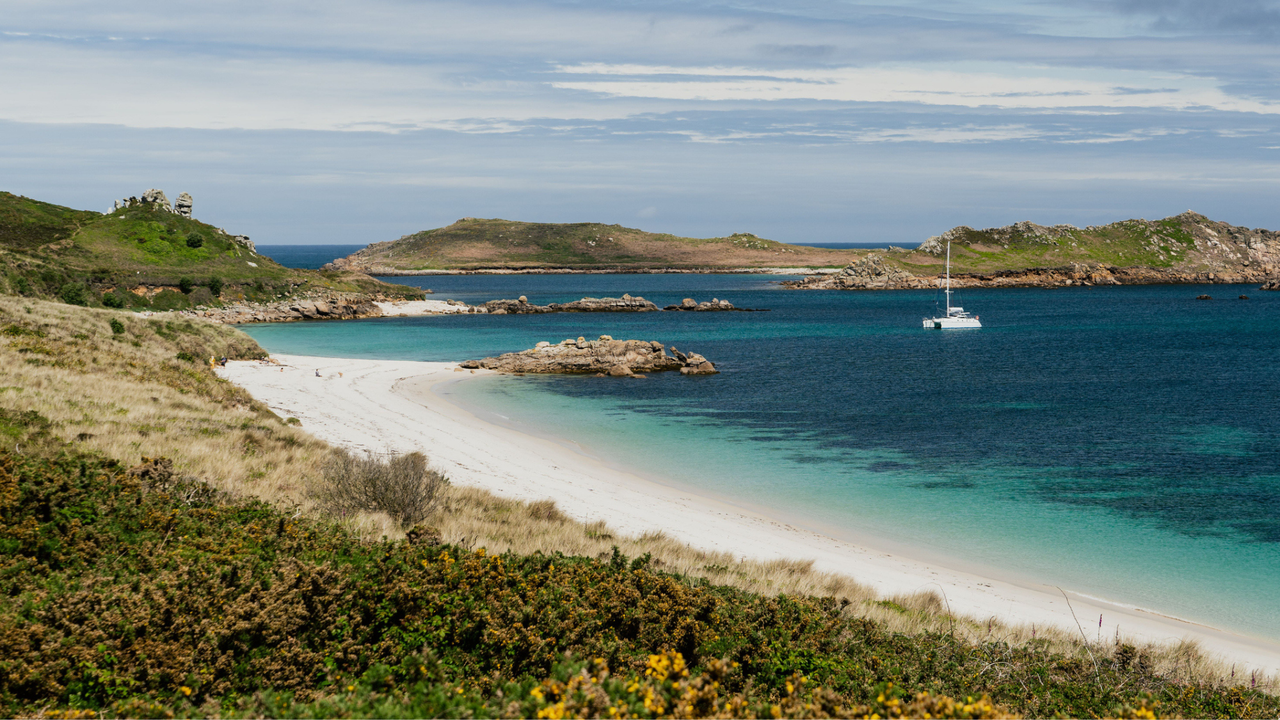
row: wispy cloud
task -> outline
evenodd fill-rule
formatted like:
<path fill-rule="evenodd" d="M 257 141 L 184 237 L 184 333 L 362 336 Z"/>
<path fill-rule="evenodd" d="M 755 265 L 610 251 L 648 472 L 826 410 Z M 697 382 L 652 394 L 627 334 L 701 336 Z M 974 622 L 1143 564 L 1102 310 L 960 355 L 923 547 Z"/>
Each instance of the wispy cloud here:
<path fill-rule="evenodd" d="M 929 64 L 789 70 L 741 67 L 684 67 L 593 63 L 557 67 L 565 76 L 605 76 L 611 79 L 564 79 L 551 82 L 554 87 L 592 92 L 613 97 L 637 97 L 692 101 L 765 101 L 810 100 L 846 102 L 909 103 L 974 107 L 1066 109 L 1087 107 L 1120 108 L 1208 109 L 1269 114 L 1280 112 L 1280 104 L 1233 96 L 1220 89 L 1212 79 L 1175 74 L 1084 70 L 1075 73 L 1059 68 L 1010 65 L 985 65 L 971 70 L 946 69 Z"/>

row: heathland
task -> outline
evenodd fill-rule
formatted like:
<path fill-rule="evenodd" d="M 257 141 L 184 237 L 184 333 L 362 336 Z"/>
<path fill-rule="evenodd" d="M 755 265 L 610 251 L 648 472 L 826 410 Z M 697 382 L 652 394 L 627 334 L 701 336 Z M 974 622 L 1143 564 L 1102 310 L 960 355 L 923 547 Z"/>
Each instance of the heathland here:
<path fill-rule="evenodd" d="M 354 457 L 327 445 L 216 375 L 205 357 L 260 358 L 266 353 L 238 330 L 168 313 L 149 317 L 6 296 L 0 302 L 0 584 L 9 602 L 0 605 L 0 711 L 7 715 L 156 717 L 583 716 L 1001 716 L 1265 716 L 1280 713 L 1280 699 L 1207 660 L 1194 645 L 1142 647 L 988 624 L 953 615 L 935 594 L 878 598 L 847 578 L 818 573 L 806 562 L 749 562 L 691 548 L 659 534 L 627 537 L 603 522 L 575 523 L 549 501 L 524 503 L 450 483 L 413 455 L 389 462 Z"/>
<path fill-rule="evenodd" d="M 107 214 L 66 208 L 0 191 L 0 293 L 49 299 L 87 306 L 158 310 L 186 309 L 235 301 L 265 302 L 300 297 L 371 296 L 421 299 L 421 290 L 383 283 L 360 273 L 297 270 L 284 267 L 257 252 L 248 240 L 175 212 L 161 202 L 139 202 Z"/>
<path fill-rule="evenodd" d="M 1130 220 L 1083 228 L 1064 225 L 1047 227 L 1028 222 L 982 230 L 961 226 L 926 240 L 913 249 L 894 247 L 883 250 L 822 249 L 786 244 L 745 233 L 710 239 L 686 238 L 611 225 L 588 223 L 554 224 L 466 218 L 446 227 L 415 233 L 390 242 L 377 243 L 333 263 L 331 267 L 384 275 L 461 271 L 736 271 L 771 268 L 847 268 L 840 279 L 816 277 L 799 286 L 844 289 L 926 287 L 941 273 L 949 243 L 953 275 L 964 285 L 1126 284 L 1180 282 L 1250 282 L 1270 280 L 1280 271 L 1280 234 L 1266 230 L 1237 227 L 1189 212 L 1158 221 Z"/>

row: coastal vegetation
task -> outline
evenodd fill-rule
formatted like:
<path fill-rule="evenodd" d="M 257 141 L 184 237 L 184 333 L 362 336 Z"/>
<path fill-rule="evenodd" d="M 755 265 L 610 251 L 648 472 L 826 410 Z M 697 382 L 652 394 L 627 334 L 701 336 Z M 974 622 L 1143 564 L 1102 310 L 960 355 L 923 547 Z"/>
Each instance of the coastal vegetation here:
<path fill-rule="evenodd" d="M 250 243 L 205 223 L 166 210 L 159 203 L 142 202 L 106 214 L 71 209 L 0 191 L 0 293 L 46 299 L 56 299 L 72 305 L 164 311 L 218 305 L 225 301 L 261 302 L 318 294 L 351 293 L 380 295 L 392 298 L 422 299 L 424 293 L 418 289 L 384 283 L 359 273 L 286 269 L 266 256 L 257 254 Z"/>
<path fill-rule="evenodd" d="M 390 462 L 337 452 L 215 375 L 208 358 L 262 358 L 261 347 L 234 329 L 169 314 L 148 317 L 5 296 L 0 303 L 0 589 L 0 711 L 7 715 L 168 717 L 569 716 L 940 716 L 1260 716 L 1280 713 L 1270 680 L 1218 666 L 1192 645 L 1143 647 L 953 615 L 935 593 L 884 599 L 846 578 L 816 571 L 805 561 L 758 562 L 693 549 L 661 534 L 625 537 L 602 522 L 583 524 L 563 516 L 551 501 L 525 503 L 446 483 L 421 455 Z M 397 513 L 386 501 L 333 506 L 323 499 L 397 472 L 403 482 L 396 496 L 419 499 L 423 512 Z"/>

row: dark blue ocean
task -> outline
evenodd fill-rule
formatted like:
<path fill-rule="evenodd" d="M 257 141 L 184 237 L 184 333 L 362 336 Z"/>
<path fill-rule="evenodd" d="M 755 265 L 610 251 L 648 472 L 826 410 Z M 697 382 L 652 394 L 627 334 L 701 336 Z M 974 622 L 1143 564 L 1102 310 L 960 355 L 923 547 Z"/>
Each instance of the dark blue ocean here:
<path fill-rule="evenodd" d="M 308 269 L 318 269 L 325 264 L 335 259 L 347 256 L 365 247 L 364 243 L 349 245 L 259 245 L 255 248 L 259 254 L 266 255 L 285 267 Z"/>
<path fill-rule="evenodd" d="M 723 374 L 700 379 L 661 373 L 639 381 L 580 377 L 491 377 L 447 386 L 452 401 L 507 418 L 516 427 L 575 440 L 598 456 L 671 484 L 722 497 L 825 532 L 857 540 L 875 539 L 980 571 L 1069 589 L 1263 637 L 1280 639 L 1280 297 L 1251 286 L 1169 286 L 965 291 L 959 302 L 982 319 L 983 329 L 941 332 L 921 329 L 921 318 L 934 312 L 935 292 L 788 291 L 776 286 L 777 277 L 730 275 L 547 275 L 398 278 L 435 291 L 434 297 L 475 301 L 524 295 L 538 304 L 629 292 L 663 304 L 716 297 L 770 312 L 457 316 L 249 326 L 244 329 L 270 351 L 313 355 L 433 360 L 478 358 L 581 335 L 656 340 L 712 358 Z"/>

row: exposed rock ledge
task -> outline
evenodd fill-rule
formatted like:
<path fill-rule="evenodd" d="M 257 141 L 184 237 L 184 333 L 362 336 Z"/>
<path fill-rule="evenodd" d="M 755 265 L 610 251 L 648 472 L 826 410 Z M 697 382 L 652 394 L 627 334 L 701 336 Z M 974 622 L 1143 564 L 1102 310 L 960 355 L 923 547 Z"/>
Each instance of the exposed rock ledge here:
<path fill-rule="evenodd" d="M 524 295 L 514 301 L 505 299 L 488 301 L 483 306 L 485 311 L 491 314 L 529 314 L 563 312 L 646 312 L 660 310 L 655 304 L 641 297 L 634 297 L 625 293 L 621 298 L 597 298 L 585 297 L 580 300 L 566 303 L 554 303 L 547 305 L 530 304 Z"/>
<path fill-rule="evenodd" d="M 1265 282 L 1272 276 L 1267 269 L 1247 269 L 1212 272 L 1188 272 L 1165 268 L 1105 266 L 1098 264 L 1075 263 L 1058 267 L 1041 267 L 998 271 L 989 273 L 965 273 L 951 274 L 952 287 L 1058 287 L 1104 285 L 1242 283 Z M 929 289 L 938 285 L 940 275 L 919 276 L 885 263 L 879 255 L 871 254 L 834 274 L 823 276 L 811 276 L 795 281 L 784 281 L 781 285 L 794 289 L 829 289 L 852 290 L 895 289 Z"/>
<path fill-rule="evenodd" d="M 282 322 L 306 320 L 332 320 L 380 317 L 384 314 L 376 302 L 381 297 L 358 294 L 334 293 L 302 298 L 297 298 L 270 303 L 232 303 L 219 308 L 212 308 L 196 312 L 198 316 L 226 324 L 240 324 L 270 322 Z"/>
<path fill-rule="evenodd" d="M 475 369 L 480 368 L 510 373 L 555 374 L 593 374 L 619 377 L 636 376 L 640 373 L 678 370 L 683 374 L 717 374 L 717 369 L 704 357 L 695 353 L 685 354 L 672 347 L 674 357 L 667 355 L 662 344 L 656 341 L 616 340 L 607 335 L 601 335 L 598 340 L 567 339 L 558 344 L 541 342 L 531 350 L 463 362 L 460 367 Z"/>
<path fill-rule="evenodd" d="M 691 298 L 684 298 L 680 304 L 666 306 L 663 310 L 670 311 L 691 311 L 695 312 L 724 311 L 754 312 L 757 311 L 753 309 L 737 308 L 726 300 L 722 300 L 714 298 L 710 301 L 697 302 Z"/>

